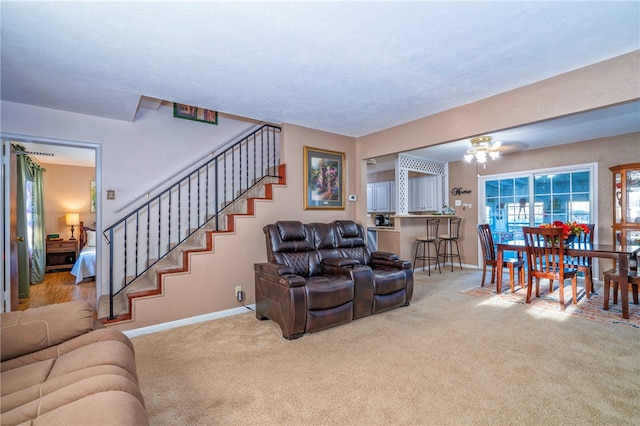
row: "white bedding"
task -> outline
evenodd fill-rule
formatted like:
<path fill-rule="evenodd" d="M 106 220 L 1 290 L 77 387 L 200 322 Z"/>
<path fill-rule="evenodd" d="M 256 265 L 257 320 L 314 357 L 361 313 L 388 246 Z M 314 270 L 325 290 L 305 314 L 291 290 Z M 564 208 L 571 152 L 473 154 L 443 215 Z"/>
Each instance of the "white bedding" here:
<path fill-rule="evenodd" d="M 70 273 L 76 277 L 76 284 L 77 284 L 87 278 L 91 277 L 95 277 L 96 273 L 96 246 L 85 246 L 81 251 Z"/>

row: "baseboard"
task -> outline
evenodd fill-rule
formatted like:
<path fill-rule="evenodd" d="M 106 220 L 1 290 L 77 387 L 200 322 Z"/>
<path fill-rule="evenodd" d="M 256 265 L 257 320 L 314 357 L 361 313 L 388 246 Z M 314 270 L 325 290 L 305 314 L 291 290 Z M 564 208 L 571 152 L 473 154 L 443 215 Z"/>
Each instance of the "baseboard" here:
<path fill-rule="evenodd" d="M 130 338 L 162 331 L 184 326 L 208 321 L 245 313 L 246 313 L 248 308 L 255 310 L 255 305 L 246 305 L 248 306 L 239 307 L 227 310 L 215 312 L 187 318 L 141 328 L 131 330 L 123 331 L 126 336 Z"/>

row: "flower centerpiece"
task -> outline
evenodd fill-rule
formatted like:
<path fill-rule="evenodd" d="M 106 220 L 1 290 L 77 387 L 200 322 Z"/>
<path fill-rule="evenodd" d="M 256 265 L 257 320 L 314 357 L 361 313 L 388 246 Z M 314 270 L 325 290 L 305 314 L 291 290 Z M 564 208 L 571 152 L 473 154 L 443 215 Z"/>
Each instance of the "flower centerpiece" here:
<path fill-rule="evenodd" d="M 562 228 L 563 232 L 563 239 L 565 242 L 565 244 L 571 243 L 576 237 L 584 233 L 589 233 L 589 228 L 584 224 L 580 224 L 574 221 L 570 222 L 555 221 L 550 224 L 544 223 L 539 226 L 543 228 L 548 228 L 552 227 L 557 228 Z"/>

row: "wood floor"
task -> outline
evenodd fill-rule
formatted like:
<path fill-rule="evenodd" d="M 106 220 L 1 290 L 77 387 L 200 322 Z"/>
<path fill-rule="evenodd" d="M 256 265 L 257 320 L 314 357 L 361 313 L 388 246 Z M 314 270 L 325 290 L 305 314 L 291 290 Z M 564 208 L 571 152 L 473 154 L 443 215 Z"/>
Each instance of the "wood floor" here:
<path fill-rule="evenodd" d="M 31 307 L 38 307 L 52 304 L 78 300 L 83 301 L 88 301 L 92 306 L 95 312 L 96 306 L 96 284 L 95 280 L 85 280 L 79 284 L 75 284 L 75 277 L 68 272 L 50 272 L 45 274 L 45 280 L 43 283 L 30 286 L 30 296 L 24 299 L 20 299 L 18 310 L 24 310 Z"/>

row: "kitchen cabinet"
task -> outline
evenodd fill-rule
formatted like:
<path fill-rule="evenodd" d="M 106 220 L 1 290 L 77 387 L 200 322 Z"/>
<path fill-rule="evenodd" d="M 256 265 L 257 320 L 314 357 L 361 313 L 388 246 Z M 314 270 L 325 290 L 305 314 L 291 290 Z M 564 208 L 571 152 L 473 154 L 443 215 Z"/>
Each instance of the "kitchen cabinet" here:
<path fill-rule="evenodd" d="M 441 197 L 440 184 L 440 176 L 423 176 L 409 179 L 409 191 L 408 210 L 412 212 L 423 211 L 440 211 L 442 205 L 440 201 Z"/>
<path fill-rule="evenodd" d="M 385 181 L 383 182 L 367 183 L 367 212 L 382 212 L 391 213 L 395 212 L 395 182 L 391 181 Z"/>
<path fill-rule="evenodd" d="M 609 168 L 613 173 L 613 224 L 614 244 L 623 244 L 640 245 L 640 163 L 634 163 L 632 164 L 619 165 Z"/>

